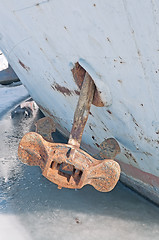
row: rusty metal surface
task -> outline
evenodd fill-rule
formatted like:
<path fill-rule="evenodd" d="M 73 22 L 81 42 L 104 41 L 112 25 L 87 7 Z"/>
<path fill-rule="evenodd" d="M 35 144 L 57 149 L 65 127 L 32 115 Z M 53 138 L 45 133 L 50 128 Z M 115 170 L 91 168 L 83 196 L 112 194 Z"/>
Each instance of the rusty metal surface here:
<path fill-rule="evenodd" d="M 90 109 L 94 94 L 95 88 L 94 82 L 92 80 L 89 74 L 87 73 L 86 72 L 84 79 L 80 93 L 79 99 L 78 102 L 74 116 L 74 120 L 72 129 L 70 134 L 69 141 L 68 143 L 79 147 L 81 142 L 83 131 L 89 115 Z"/>
<path fill-rule="evenodd" d="M 53 142 L 53 139 L 51 133 L 56 131 L 56 127 L 54 121 L 49 117 L 45 117 L 40 119 L 36 122 L 35 127 L 36 125 L 36 132 L 40 134 L 42 136 L 43 136 L 44 139 L 50 142 Z"/>
<path fill-rule="evenodd" d="M 104 160 L 97 160 L 79 148 L 72 145 L 66 144 L 54 143 L 50 143 L 44 140 L 40 135 L 36 133 L 30 132 L 23 137 L 19 145 L 18 154 L 21 161 L 26 164 L 33 166 L 40 166 L 43 175 L 49 180 L 53 182 L 59 186 L 59 188 L 66 187 L 64 188 L 81 189 L 84 185 L 89 184 L 99 191 L 106 192 L 111 191 L 115 186 L 119 179 L 120 173 L 120 168 L 118 163 L 110 159 Z"/>
<path fill-rule="evenodd" d="M 101 151 L 99 154 L 100 158 L 105 156 L 109 159 L 98 160 L 91 156 L 87 153 L 80 149 L 80 145 L 84 128 L 88 118 L 95 91 L 95 86 L 93 81 L 89 74 L 86 71 L 74 117 L 74 121 L 68 142 L 68 144 L 54 143 L 51 134 L 56 129 L 53 121 L 48 117 L 39 120 L 36 125 L 37 134 L 32 132 L 25 135 L 20 142 L 18 151 L 19 159 L 24 163 L 33 166 L 40 166 L 43 175 L 49 180 L 57 184 L 60 190 L 62 187 L 74 189 L 81 189 L 84 185 L 89 184 L 99 191 L 104 192 L 112 191 L 119 179 L 120 173 L 120 165 L 109 157 L 115 157 L 120 151 L 118 143 L 113 139 L 109 139 L 105 141 L 100 145 Z"/>
<path fill-rule="evenodd" d="M 82 88 L 82 86 L 86 72 L 86 70 L 77 62 L 72 70 L 71 70 L 76 83 L 78 86 L 80 90 Z M 95 90 L 93 98 L 92 104 L 98 107 L 103 107 L 104 105 L 103 101 L 101 99 L 100 94 L 96 87 L 95 86 Z"/>
<path fill-rule="evenodd" d="M 110 139 L 106 139 L 100 144 L 99 148 L 100 146 L 101 150 L 98 154 L 94 156 L 95 158 L 104 159 L 110 158 L 113 159 L 117 156 L 116 155 L 120 153 L 121 151 L 119 145 L 115 139 L 113 138 L 108 138 Z"/>

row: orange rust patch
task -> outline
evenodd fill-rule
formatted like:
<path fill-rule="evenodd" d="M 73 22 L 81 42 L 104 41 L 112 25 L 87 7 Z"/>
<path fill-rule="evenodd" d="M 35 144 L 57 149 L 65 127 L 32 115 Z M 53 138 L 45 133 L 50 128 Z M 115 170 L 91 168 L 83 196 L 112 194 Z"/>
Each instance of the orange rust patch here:
<path fill-rule="evenodd" d="M 86 70 L 77 62 L 72 70 L 71 70 L 75 81 L 79 88 L 80 89 L 81 89 L 83 82 L 86 72 Z M 103 101 L 101 100 L 100 93 L 95 86 L 95 91 L 92 104 L 98 107 L 103 107 L 104 105 Z"/>
<path fill-rule="evenodd" d="M 19 60 L 20 65 L 27 71 L 31 70 L 30 69 L 30 68 L 26 66 L 23 62 Z"/>
<path fill-rule="evenodd" d="M 63 86 L 61 86 L 57 83 L 54 85 L 52 85 L 52 88 L 55 89 L 60 92 L 64 95 L 66 96 L 67 94 L 68 96 L 72 95 L 71 91 L 67 88 Z"/>
<path fill-rule="evenodd" d="M 25 135 L 20 142 L 18 150 L 18 155 L 20 160 L 24 163 L 31 166 L 39 166 L 42 171 L 42 175 L 52 182 L 58 185 L 59 190 L 63 187 L 73 189 L 79 189 L 88 184 L 93 186 L 97 190 L 103 192 L 107 192 L 112 190 L 118 182 L 120 174 L 120 168 L 119 164 L 114 161 L 110 159 L 98 160 L 94 158 L 79 148 L 70 144 L 52 143 L 45 141 L 42 136 L 34 132 L 30 132 Z"/>
<path fill-rule="evenodd" d="M 84 78 L 86 71 L 85 72 L 84 68 L 82 68 L 78 62 L 76 63 L 75 64 L 75 65 L 73 69 L 71 70 L 75 81 L 79 88 L 81 89 Z"/>

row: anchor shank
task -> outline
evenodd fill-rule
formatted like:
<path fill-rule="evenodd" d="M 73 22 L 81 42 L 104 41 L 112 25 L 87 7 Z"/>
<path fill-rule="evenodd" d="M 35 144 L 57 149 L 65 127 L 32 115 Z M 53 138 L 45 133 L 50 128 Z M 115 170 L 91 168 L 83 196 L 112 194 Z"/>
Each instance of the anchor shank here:
<path fill-rule="evenodd" d="M 82 136 L 84 129 L 86 123 L 89 115 L 90 109 L 92 103 L 95 90 L 95 85 L 92 79 L 88 73 L 86 72 L 85 76 L 80 93 L 80 94 L 78 102 L 74 116 L 74 120 L 68 143 L 77 147 L 79 147 L 81 142 Z"/>

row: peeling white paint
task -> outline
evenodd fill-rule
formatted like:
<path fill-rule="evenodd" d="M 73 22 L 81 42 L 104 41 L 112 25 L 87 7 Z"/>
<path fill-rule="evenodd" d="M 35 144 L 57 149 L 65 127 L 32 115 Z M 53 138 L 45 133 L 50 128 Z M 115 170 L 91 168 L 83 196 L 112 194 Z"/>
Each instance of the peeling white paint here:
<path fill-rule="evenodd" d="M 70 63 L 74 64 L 79 61 L 82 66 L 87 70 L 94 80 L 98 89 L 102 91 L 101 95 L 108 107 L 98 108 L 92 105 L 91 110 L 92 115 L 90 115 L 83 136 L 83 143 L 87 143 L 92 149 L 99 150 L 96 144 L 100 144 L 104 138 L 113 137 L 117 139 L 121 146 L 123 152 L 118 157 L 118 159 L 155 176 L 159 178 L 159 135 L 152 123 L 159 121 L 159 97 L 158 99 L 159 87 L 158 81 L 159 75 L 159 7 L 157 1 L 143 0 L 136 1 L 120 0 L 109 1 L 107 0 L 92 1 L 86 0 L 79 1 L 75 0 L 62 1 L 46 1 L 45 4 L 41 4 L 34 0 L 30 0 L 12 1 L 6 0 L 0 4 L 1 10 L 0 20 L 6 23 L 0 25 L 0 31 L 3 35 L 0 41 L 1 48 L 8 58 L 9 62 L 16 73 L 36 101 L 47 110 L 56 117 L 58 123 L 69 131 L 71 130 L 73 117 L 78 98 L 75 92 L 78 88 L 73 78 L 70 68 Z M 65 95 L 51 87 L 56 83 L 61 86 L 69 89 L 70 95 Z M 131 152 L 135 159 L 125 157 L 126 150 Z"/>

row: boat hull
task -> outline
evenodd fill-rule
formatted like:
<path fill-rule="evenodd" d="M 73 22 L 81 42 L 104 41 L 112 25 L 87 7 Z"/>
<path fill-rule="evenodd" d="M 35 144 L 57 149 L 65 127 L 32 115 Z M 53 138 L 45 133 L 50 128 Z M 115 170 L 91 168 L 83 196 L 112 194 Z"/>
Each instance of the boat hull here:
<path fill-rule="evenodd" d="M 104 107 L 91 106 L 91 110 L 82 140 L 82 147 L 92 155 L 96 154 L 100 149 L 100 144 L 105 138 L 114 137 L 121 146 L 121 153 L 116 158 L 122 168 L 121 180 L 155 202 L 159 203 L 159 115 L 158 107 L 159 103 L 158 93 L 159 89 L 158 75 L 159 71 L 159 46 L 158 41 L 159 31 L 158 2 L 148 0 L 132 1 L 107 1 L 103 0 L 91 2 L 87 0 L 78 2 L 74 0 L 64 1 L 45 1 L 39 2 L 32 0 L 12 1 L 6 0 L 4 4 L 0 4 L 2 11 L 0 18 L 5 24 L 0 26 L 0 45 L 10 64 L 31 95 L 46 115 L 50 115 L 55 121 L 57 126 L 62 133 L 69 137 L 73 121 L 73 117 L 80 91 L 79 87 L 72 74 L 72 70 L 77 63 L 90 74 L 100 95 Z"/>

